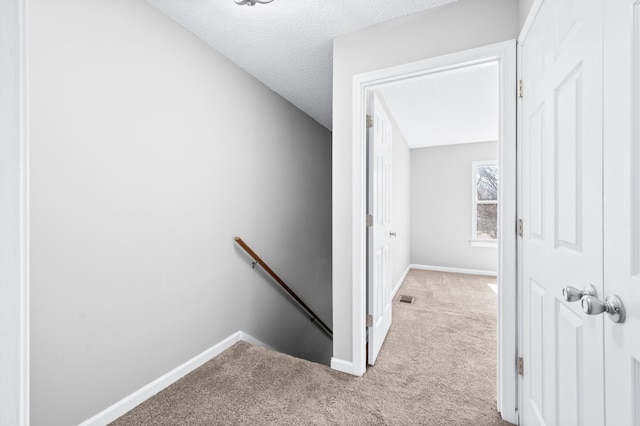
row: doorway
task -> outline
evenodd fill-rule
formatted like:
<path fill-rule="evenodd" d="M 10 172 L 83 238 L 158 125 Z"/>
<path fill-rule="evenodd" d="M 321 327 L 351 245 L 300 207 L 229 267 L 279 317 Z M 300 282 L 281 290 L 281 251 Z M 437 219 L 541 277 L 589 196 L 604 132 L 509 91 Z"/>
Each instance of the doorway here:
<path fill-rule="evenodd" d="M 366 367 L 366 306 L 367 284 L 366 263 L 367 204 L 366 149 L 367 145 L 366 124 L 366 100 L 372 91 L 392 86 L 408 79 L 494 62 L 499 68 L 499 97 L 498 164 L 504 184 L 499 187 L 498 238 L 499 242 L 498 263 L 498 350 L 497 393 L 498 409 L 506 421 L 517 422 L 516 402 L 517 398 L 517 374 L 514 368 L 517 350 L 516 315 L 516 96 L 516 41 L 509 41 L 453 54 L 359 75 L 354 77 L 353 112 L 354 127 L 353 148 L 353 233 L 352 237 L 353 251 L 353 277 L 354 281 L 352 342 L 354 370 L 362 375 Z"/>

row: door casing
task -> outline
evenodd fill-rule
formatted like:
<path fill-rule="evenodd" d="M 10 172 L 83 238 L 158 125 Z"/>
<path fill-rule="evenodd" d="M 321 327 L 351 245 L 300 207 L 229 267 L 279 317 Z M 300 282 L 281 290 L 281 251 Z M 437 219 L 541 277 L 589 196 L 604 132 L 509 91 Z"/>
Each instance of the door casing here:
<path fill-rule="evenodd" d="M 501 201 L 499 208 L 498 314 L 497 387 L 497 407 L 505 420 L 517 424 L 517 377 L 516 364 L 518 335 L 517 330 L 516 220 L 516 41 L 512 40 L 357 75 L 353 78 L 352 145 L 353 154 L 352 175 L 352 330 L 352 357 L 351 374 L 362 376 L 366 369 L 366 240 L 366 197 L 367 193 L 366 142 L 366 103 L 369 91 L 412 78 L 487 62 L 497 62 L 499 67 L 500 107 L 499 142 L 498 162 L 502 175 L 499 197 Z"/>
<path fill-rule="evenodd" d="M 0 346 L 0 423 L 22 426 L 29 425 L 29 279 L 28 152 L 27 33 L 27 0 L 10 0 L 0 2 L 0 27 L 2 31 L 0 38 L 0 122 L 0 203 L 0 295 L 0 334 L 2 338 Z"/>

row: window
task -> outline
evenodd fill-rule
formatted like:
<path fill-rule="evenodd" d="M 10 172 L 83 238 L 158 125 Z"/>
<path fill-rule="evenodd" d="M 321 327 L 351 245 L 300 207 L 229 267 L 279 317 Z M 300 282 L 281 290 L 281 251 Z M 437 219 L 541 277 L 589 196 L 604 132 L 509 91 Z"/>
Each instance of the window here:
<path fill-rule="evenodd" d="M 472 195 L 472 235 L 471 244 L 476 246 L 491 245 L 495 245 L 497 238 L 498 229 L 497 225 L 498 207 L 498 167 L 495 161 L 472 162 L 472 176 L 473 180 Z"/>

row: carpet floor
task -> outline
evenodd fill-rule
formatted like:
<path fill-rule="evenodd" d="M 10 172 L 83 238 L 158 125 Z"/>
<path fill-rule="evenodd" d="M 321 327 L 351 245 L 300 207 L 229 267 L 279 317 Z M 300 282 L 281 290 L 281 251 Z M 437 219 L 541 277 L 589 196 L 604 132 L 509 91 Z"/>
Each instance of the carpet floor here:
<path fill-rule="evenodd" d="M 495 282 L 495 278 L 411 269 L 393 302 L 393 322 L 375 366 L 369 367 L 364 377 L 355 377 L 332 370 L 324 366 L 240 342 L 112 423 L 116 426 L 133 425 L 505 425 L 496 410 L 496 295 L 487 284 Z M 416 298 L 413 304 L 398 303 L 399 295 L 410 295 Z"/>

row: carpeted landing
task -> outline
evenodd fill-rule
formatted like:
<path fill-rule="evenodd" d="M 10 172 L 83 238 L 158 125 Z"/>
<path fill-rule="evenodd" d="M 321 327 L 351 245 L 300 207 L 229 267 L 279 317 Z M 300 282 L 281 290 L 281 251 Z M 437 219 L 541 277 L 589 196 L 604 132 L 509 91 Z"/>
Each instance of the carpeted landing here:
<path fill-rule="evenodd" d="M 375 365 L 359 378 L 337 372 L 323 366 L 241 342 L 134 409 L 113 423 L 118 426 L 127 425 L 505 425 L 496 410 L 495 388 L 496 360 L 496 295 L 487 284 L 496 282 L 494 278 L 432 271 L 411 270 L 394 301 L 392 326 Z M 403 294 L 417 297 L 413 304 L 398 303 L 398 297 Z"/>

